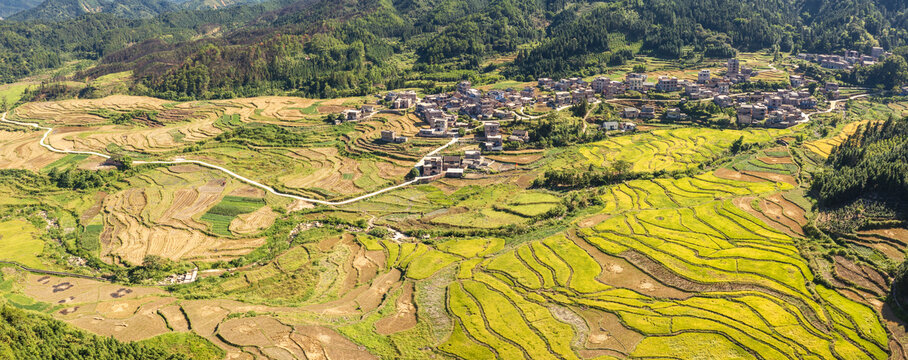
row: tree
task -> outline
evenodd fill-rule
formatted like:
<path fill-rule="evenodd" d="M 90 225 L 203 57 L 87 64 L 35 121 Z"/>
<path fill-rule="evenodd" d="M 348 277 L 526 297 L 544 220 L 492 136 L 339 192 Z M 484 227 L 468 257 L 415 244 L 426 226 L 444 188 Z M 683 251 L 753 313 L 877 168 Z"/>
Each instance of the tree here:
<path fill-rule="evenodd" d="M 581 118 L 585 118 L 585 117 L 589 110 L 589 105 L 588 101 L 584 98 L 578 103 L 574 105 L 570 108 L 571 113 L 576 117 Z"/>
<path fill-rule="evenodd" d="M 743 150 L 743 143 L 744 139 L 743 136 L 741 136 L 733 142 L 730 148 L 730 152 L 733 154 L 737 154 Z"/>
<path fill-rule="evenodd" d="M 626 173 L 631 169 L 632 165 L 631 163 L 625 160 L 621 159 L 615 161 L 612 165 L 612 167 L 616 173 L 620 174 L 624 174 Z"/>

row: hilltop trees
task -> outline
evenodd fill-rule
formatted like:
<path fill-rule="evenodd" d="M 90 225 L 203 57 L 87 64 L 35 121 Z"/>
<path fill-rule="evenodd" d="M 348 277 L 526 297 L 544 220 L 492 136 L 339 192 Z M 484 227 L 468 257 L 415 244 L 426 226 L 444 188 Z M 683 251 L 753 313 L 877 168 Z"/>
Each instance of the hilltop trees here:
<path fill-rule="evenodd" d="M 833 206 L 846 204 L 860 197 L 875 193 L 885 199 L 904 202 L 908 200 L 908 118 L 891 118 L 880 124 L 871 124 L 858 131 L 833 150 L 827 162 L 830 169 L 816 176 L 811 185 L 811 190 L 823 205 Z"/>

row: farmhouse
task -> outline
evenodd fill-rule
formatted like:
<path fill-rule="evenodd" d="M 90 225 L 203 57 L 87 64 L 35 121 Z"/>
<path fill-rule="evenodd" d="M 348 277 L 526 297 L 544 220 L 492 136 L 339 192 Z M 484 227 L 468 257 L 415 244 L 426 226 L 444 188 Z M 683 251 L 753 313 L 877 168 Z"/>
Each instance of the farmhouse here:
<path fill-rule="evenodd" d="M 396 135 L 396 132 L 388 130 L 382 130 L 380 140 L 384 142 L 391 143 L 403 143 L 409 140 L 405 137 Z"/>
<path fill-rule="evenodd" d="M 528 130 L 514 130 L 508 139 L 510 141 L 522 142 L 526 142 L 529 141 L 529 135 L 527 131 Z"/>
<path fill-rule="evenodd" d="M 653 119 L 656 117 L 655 112 L 655 106 L 648 104 L 642 106 L 639 115 L 640 118 L 649 119 Z"/>
<path fill-rule="evenodd" d="M 603 122 L 601 126 L 601 129 L 605 131 L 614 131 L 619 130 L 619 126 L 620 126 L 618 122 L 612 122 L 614 121 L 610 122 Z"/>
<path fill-rule="evenodd" d="M 362 111 L 358 110 L 349 109 L 343 111 L 343 117 L 344 121 L 357 121 L 363 118 L 363 114 Z"/>
<path fill-rule="evenodd" d="M 640 114 L 640 110 L 636 108 L 632 107 L 626 107 L 622 113 L 622 116 L 626 118 L 633 119 L 637 118 Z"/>

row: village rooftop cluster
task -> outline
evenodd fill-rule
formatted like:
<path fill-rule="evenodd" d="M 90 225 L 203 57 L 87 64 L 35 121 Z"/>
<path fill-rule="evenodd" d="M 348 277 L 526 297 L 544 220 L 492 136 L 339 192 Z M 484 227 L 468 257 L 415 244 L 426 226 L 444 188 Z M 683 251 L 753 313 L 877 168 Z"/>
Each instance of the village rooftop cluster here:
<path fill-rule="evenodd" d="M 854 50 L 846 50 L 843 55 L 825 54 L 799 53 L 796 57 L 800 60 L 808 61 L 819 64 L 823 68 L 834 70 L 848 70 L 852 69 L 856 66 L 866 66 L 873 65 L 891 55 L 891 52 L 887 52 L 881 47 L 872 47 L 870 56 Z"/>
<path fill-rule="evenodd" d="M 721 108 L 734 107 L 738 123 L 751 126 L 790 127 L 806 120 L 805 110 L 816 109 L 819 100 L 803 88 L 807 82 L 800 76 L 790 75 L 791 88 L 773 92 L 731 93 L 732 85 L 750 81 L 759 72 L 743 65 L 738 58 L 727 59 L 724 73 L 716 77 L 710 69 L 700 70 L 695 81 L 661 75 L 653 81 L 645 73 L 628 73 L 623 82 L 600 76 L 589 82 L 579 78 L 559 79 L 539 78 L 536 87 L 527 86 L 519 90 L 512 89 L 483 91 L 472 87 L 471 81 L 462 81 L 450 92 L 421 97 L 413 90 L 387 92 L 381 103 L 390 111 L 399 113 L 410 109 L 428 125 L 417 133 L 418 137 L 437 138 L 453 138 L 465 133 L 474 126 L 471 121 L 482 121 L 482 131 L 474 135 L 482 151 L 501 151 L 506 141 L 529 142 L 529 135 L 526 130 L 515 130 L 510 134 L 502 134 L 499 122 L 525 116 L 522 109 L 541 103 L 553 109 L 562 109 L 585 101 L 590 103 L 619 98 L 643 103 L 639 108 L 627 106 L 618 114 L 627 119 L 654 119 L 658 117 L 655 102 L 640 98 L 646 93 L 679 93 L 685 98 L 677 99 L 679 103 L 690 100 L 711 101 Z M 426 158 L 421 167 L 423 177 L 443 176 L 461 177 L 464 169 L 483 169 L 492 163 L 482 157 L 480 151 L 469 151 L 465 156 L 442 156 Z M 359 109 L 345 110 L 338 121 L 359 121 L 372 116 L 378 112 L 375 105 L 364 105 Z M 888 54 L 876 47 L 870 56 L 857 55 L 853 52 L 831 60 L 856 61 L 875 61 Z M 608 121 L 599 126 L 604 131 L 636 131 L 636 123 Z M 671 121 L 682 121 L 688 118 L 678 107 L 667 107 L 661 115 Z M 405 143 L 407 138 L 387 130 L 382 132 L 379 141 L 387 143 Z M 829 82 L 821 90 L 830 99 L 839 98 L 838 84 Z M 819 55 L 803 54 L 805 59 L 819 59 Z"/>

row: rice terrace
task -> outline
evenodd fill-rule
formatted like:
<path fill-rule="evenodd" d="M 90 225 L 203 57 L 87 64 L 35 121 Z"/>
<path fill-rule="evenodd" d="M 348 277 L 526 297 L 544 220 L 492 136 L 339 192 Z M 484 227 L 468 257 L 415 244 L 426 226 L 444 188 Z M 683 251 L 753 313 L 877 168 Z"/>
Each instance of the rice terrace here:
<path fill-rule="evenodd" d="M 449 27 L 438 32 L 452 48 L 484 46 L 484 56 L 455 57 L 429 45 L 442 40 L 398 23 L 405 19 L 379 11 L 367 17 L 333 8 L 312 9 L 343 18 L 306 25 L 345 36 L 277 34 L 254 45 L 289 53 L 265 61 L 255 51 L 233 52 L 252 40 L 207 43 L 238 28 L 202 23 L 193 29 L 194 49 L 180 47 L 187 33 L 174 30 L 158 39 L 95 59 L 66 61 L 0 87 L 0 358 L 103 358 L 105 349 L 117 359 L 889 359 L 908 359 L 907 200 L 908 87 L 870 84 L 871 71 L 905 65 L 902 47 L 884 50 L 876 39 L 842 58 L 851 68 L 830 69 L 834 55 L 794 52 L 791 35 L 759 50 L 730 47 L 731 36 L 698 26 L 709 37 L 678 47 L 677 59 L 658 55 L 668 48 L 650 43 L 663 34 L 606 33 L 604 53 L 567 59 L 548 59 L 536 49 L 565 50 L 538 34 L 535 42 L 462 45 L 448 16 L 477 7 L 519 8 L 507 4 L 409 5 L 435 15 L 420 27 Z M 527 22 L 551 28 L 543 32 L 569 48 L 598 20 L 643 27 L 656 14 L 645 4 L 574 4 Z M 192 0 L 215 18 L 260 12 L 260 26 L 243 30 L 250 39 L 270 21 L 305 23 L 268 1 L 222 7 Z M 384 35 L 363 35 L 346 23 L 369 24 L 387 17 Z M 223 62 L 234 67 L 238 83 L 229 86 L 216 78 Z M 241 81 L 280 73 L 282 78 L 236 86 Z M 270 70 L 257 73 L 235 63 L 239 58 Z M 48 17 L 55 10 L 46 4 L 33 10 Z M 518 32 L 511 23 L 498 37 Z"/>

